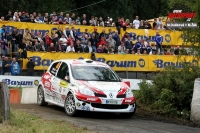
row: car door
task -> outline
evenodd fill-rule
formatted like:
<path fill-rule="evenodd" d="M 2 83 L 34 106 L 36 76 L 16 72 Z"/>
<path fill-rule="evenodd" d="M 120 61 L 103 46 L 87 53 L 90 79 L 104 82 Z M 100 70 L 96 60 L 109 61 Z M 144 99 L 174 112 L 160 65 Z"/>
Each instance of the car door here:
<path fill-rule="evenodd" d="M 56 94 L 55 93 L 54 80 L 56 80 L 56 75 L 62 62 L 60 61 L 58 62 L 54 62 L 56 63 L 52 64 L 51 69 L 50 67 L 49 71 L 51 75 L 50 84 L 50 88 L 48 90 L 47 95 L 49 96 L 46 98 L 52 101 L 54 101 Z"/>
<path fill-rule="evenodd" d="M 64 105 L 64 101 L 67 93 L 68 91 L 69 79 L 68 81 L 64 78 L 69 77 L 69 68 L 67 63 L 63 62 L 62 63 L 58 71 L 55 79 L 53 85 L 55 89 L 54 91 L 56 92 L 56 96 L 57 104 L 62 105 Z"/>

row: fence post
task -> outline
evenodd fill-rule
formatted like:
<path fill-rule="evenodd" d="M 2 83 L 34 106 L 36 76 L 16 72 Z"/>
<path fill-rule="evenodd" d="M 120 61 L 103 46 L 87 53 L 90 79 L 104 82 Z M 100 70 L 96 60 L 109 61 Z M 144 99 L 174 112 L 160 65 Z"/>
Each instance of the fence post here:
<path fill-rule="evenodd" d="M 5 82 L 0 82 L 0 123 L 2 123 L 4 121 L 9 119 L 10 113 L 10 95 L 7 83 Z"/>

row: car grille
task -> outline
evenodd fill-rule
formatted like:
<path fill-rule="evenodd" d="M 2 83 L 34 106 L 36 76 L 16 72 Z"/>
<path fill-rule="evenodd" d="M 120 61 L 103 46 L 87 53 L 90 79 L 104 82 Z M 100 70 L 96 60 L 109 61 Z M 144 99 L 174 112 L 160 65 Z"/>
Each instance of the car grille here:
<path fill-rule="evenodd" d="M 95 103 L 91 103 L 91 106 L 96 108 L 107 109 L 124 109 L 128 108 L 129 105 L 128 104 L 116 105 L 102 104 Z"/>
<path fill-rule="evenodd" d="M 126 94 L 121 94 L 123 95 L 117 95 L 117 98 L 126 98 Z"/>
<path fill-rule="evenodd" d="M 98 97 L 102 97 L 106 98 L 107 96 L 105 94 L 101 94 L 95 93 L 95 96 Z"/>

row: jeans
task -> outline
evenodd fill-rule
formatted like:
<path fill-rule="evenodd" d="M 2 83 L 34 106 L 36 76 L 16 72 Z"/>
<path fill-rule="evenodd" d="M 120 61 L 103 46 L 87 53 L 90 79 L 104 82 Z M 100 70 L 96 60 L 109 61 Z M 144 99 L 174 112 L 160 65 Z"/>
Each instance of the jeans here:
<path fill-rule="evenodd" d="M 157 54 L 161 54 L 162 50 L 162 45 L 156 45 L 156 50 Z"/>
<path fill-rule="evenodd" d="M 93 51 L 96 53 L 96 49 L 97 50 L 95 46 L 92 46 Z"/>

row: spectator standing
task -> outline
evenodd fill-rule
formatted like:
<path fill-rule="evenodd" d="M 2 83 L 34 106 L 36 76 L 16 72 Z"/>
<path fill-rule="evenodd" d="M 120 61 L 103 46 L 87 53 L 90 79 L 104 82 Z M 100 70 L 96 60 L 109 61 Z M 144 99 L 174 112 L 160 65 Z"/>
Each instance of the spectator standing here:
<path fill-rule="evenodd" d="M 8 59 L 8 57 L 5 57 L 3 63 L 2 67 L 3 65 L 3 75 L 11 75 L 11 63 Z"/>
<path fill-rule="evenodd" d="M 140 25 L 139 17 L 137 15 L 135 19 L 133 22 L 134 26 L 135 24 L 135 29 L 138 29 Z"/>
<path fill-rule="evenodd" d="M 88 40 L 91 42 L 92 49 L 93 47 L 94 52 L 96 52 L 97 48 L 97 40 L 95 36 L 95 33 L 92 33 L 92 37 Z"/>
<path fill-rule="evenodd" d="M 62 32 L 61 27 L 58 27 L 58 29 L 56 33 L 58 36 L 58 38 L 61 38 L 63 34 L 63 30 Z"/>
<path fill-rule="evenodd" d="M 46 52 L 48 48 L 52 42 L 52 40 L 50 36 L 49 37 L 49 33 L 48 30 L 45 34 L 44 38 L 43 36 L 43 40 L 45 43 L 45 50 Z"/>
<path fill-rule="evenodd" d="M 156 32 L 156 38 L 155 36 L 156 46 L 156 50 L 157 54 L 161 54 L 162 50 L 162 36 L 158 33 L 160 32 Z"/>
<path fill-rule="evenodd" d="M 63 31 L 63 35 L 64 34 L 66 39 L 68 39 L 69 35 L 70 35 L 70 31 L 68 26 L 65 27 L 67 28 Z"/>
<path fill-rule="evenodd" d="M 32 60 L 32 56 L 30 59 L 29 57 L 29 60 L 26 65 L 27 67 L 27 76 L 34 76 L 34 70 L 35 64 Z"/>
<path fill-rule="evenodd" d="M 84 49 L 84 52 L 87 53 L 92 53 L 93 51 L 93 47 L 92 49 L 91 42 L 89 40 L 88 43 Z"/>
<path fill-rule="evenodd" d="M 48 47 L 48 52 L 56 52 L 56 50 L 53 43 L 51 43 L 49 49 Z"/>
<path fill-rule="evenodd" d="M 20 67 L 17 61 L 16 62 L 16 58 L 13 58 L 13 60 L 11 64 L 11 74 L 14 76 L 16 76 L 20 74 Z"/>
<path fill-rule="evenodd" d="M 9 10 L 8 13 L 8 15 L 6 15 L 6 20 L 8 20 L 13 17 L 12 14 L 11 10 Z"/>

